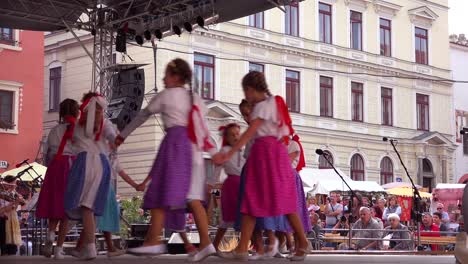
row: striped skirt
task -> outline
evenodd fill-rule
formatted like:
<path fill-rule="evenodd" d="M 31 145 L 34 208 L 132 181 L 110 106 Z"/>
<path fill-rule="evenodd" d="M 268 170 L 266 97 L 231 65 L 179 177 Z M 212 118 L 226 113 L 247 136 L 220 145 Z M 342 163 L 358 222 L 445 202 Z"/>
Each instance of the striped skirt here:
<path fill-rule="evenodd" d="M 65 212 L 70 219 L 77 220 L 81 220 L 81 207 L 85 207 L 94 211 L 94 215 L 99 216 L 103 214 L 110 188 L 110 180 L 111 168 L 107 156 L 103 154 L 98 154 L 86 152 L 80 152 L 77 156 L 68 176 L 65 197 Z"/>
<path fill-rule="evenodd" d="M 297 212 L 297 195 L 295 178 L 292 172 L 289 157 L 287 151 L 286 146 L 274 137 L 262 137 L 256 139 L 251 149 L 250 155 L 247 161 L 245 171 L 245 194 L 242 201 L 241 209 L 241 213 L 253 216 L 259 217 L 280 216 Z"/>
<path fill-rule="evenodd" d="M 179 126 L 167 129 L 166 135 L 160 145 L 156 159 L 149 174 L 151 178 L 151 183 L 144 196 L 143 209 L 165 208 L 166 209 L 176 208 L 178 209 L 186 207 L 187 198 L 191 182 L 192 168 L 192 143 L 189 141 L 187 128 Z"/>
<path fill-rule="evenodd" d="M 36 214 L 37 218 L 58 219 L 63 219 L 65 215 L 64 206 L 64 201 L 65 191 L 67 184 L 67 178 L 72 164 L 76 157 L 74 156 L 64 156 L 52 160 L 47 169 L 43 185 L 42 185 L 38 200 Z"/>

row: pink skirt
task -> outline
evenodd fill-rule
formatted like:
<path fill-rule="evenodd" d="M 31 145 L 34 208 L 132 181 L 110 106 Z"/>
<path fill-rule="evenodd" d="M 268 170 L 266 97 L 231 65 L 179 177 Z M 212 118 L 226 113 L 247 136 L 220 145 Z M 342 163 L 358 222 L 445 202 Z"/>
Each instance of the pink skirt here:
<path fill-rule="evenodd" d="M 225 223 L 234 223 L 236 220 L 236 216 L 237 216 L 236 212 L 239 193 L 240 183 L 240 176 L 233 175 L 229 175 L 227 179 L 224 182 L 221 191 L 221 200 L 222 218 Z"/>
<path fill-rule="evenodd" d="M 296 179 L 292 172 L 286 146 L 280 142 L 274 137 L 262 137 L 256 139 L 253 145 L 248 159 L 246 164 L 245 179 L 245 191 L 241 206 L 241 213 L 257 217 L 264 217 L 279 216 L 297 212 L 297 202 Z"/>
<path fill-rule="evenodd" d="M 49 164 L 39 196 L 38 201 L 36 215 L 38 218 L 59 219 L 63 219 L 65 215 L 64 208 L 64 199 L 67 179 L 71 166 L 76 157 L 74 156 L 65 156 L 65 155 L 60 158 L 55 159 Z"/>

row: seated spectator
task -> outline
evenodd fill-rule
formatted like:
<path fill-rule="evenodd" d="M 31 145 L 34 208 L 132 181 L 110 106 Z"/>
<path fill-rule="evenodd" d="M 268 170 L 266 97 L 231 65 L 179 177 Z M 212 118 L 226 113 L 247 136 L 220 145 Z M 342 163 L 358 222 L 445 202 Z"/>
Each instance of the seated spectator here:
<path fill-rule="evenodd" d="M 447 224 L 442 222 L 442 214 L 439 212 L 434 212 L 432 217 L 433 219 L 433 223 L 440 228 L 441 236 L 448 236 L 448 234 L 442 232 L 448 232 L 449 230 Z"/>
<path fill-rule="evenodd" d="M 370 209 L 366 207 L 361 207 L 359 211 L 360 219 L 353 225 L 352 238 L 358 240 L 354 240 L 351 248 L 361 250 L 375 250 L 380 248 L 380 239 L 382 236 L 382 232 L 379 223 L 373 219 L 372 220 Z"/>
<path fill-rule="evenodd" d="M 372 218 L 376 221 L 378 222 L 381 227 L 382 230 L 384 226 L 382 219 L 381 221 L 382 213 L 379 208 L 378 206 L 374 206 L 370 208 Z M 379 216 L 380 214 L 380 218 Z"/>
<path fill-rule="evenodd" d="M 341 237 L 342 236 L 346 236 L 348 235 L 349 225 L 348 218 L 346 215 L 342 215 L 337 224 L 333 227 L 333 233 L 339 233 Z M 348 215 L 349 217 L 349 214 Z"/>
<path fill-rule="evenodd" d="M 440 237 L 440 230 L 438 226 L 433 223 L 433 219 L 430 213 L 427 212 L 423 214 L 422 223 L 421 227 L 420 228 L 420 236 L 433 237 Z M 438 249 L 437 245 L 431 244 L 433 245 L 422 245 L 426 247 L 425 248 L 424 250 L 431 251 L 435 251 Z"/>
<path fill-rule="evenodd" d="M 442 215 L 441 219 L 443 223 L 449 223 L 450 221 L 450 219 L 448 213 L 444 211 L 444 205 L 442 203 L 438 203 L 437 206 L 437 211 L 435 212 L 438 212 Z"/>
<path fill-rule="evenodd" d="M 459 219 L 458 217 L 458 223 L 459 225 L 457 229 L 456 228 L 456 232 L 463 232 L 465 231 L 464 224 L 464 219 L 463 215 L 460 215 Z"/>
<path fill-rule="evenodd" d="M 400 223 L 400 217 L 396 214 L 389 214 L 388 217 L 389 226 L 386 227 L 383 237 L 387 237 L 387 236 L 391 235 L 390 242 L 388 246 L 383 246 L 383 249 L 388 250 L 412 250 L 412 242 L 408 239 L 410 239 L 410 235 L 407 227 Z"/>
<path fill-rule="evenodd" d="M 308 211 L 313 213 L 317 213 L 317 215 L 320 211 L 320 206 L 318 205 L 317 204 L 315 197 L 310 197 L 308 203 L 309 204 L 308 207 Z"/>
<path fill-rule="evenodd" d="M 400 218 L 401 216 L 401 208 L 398 204 L 398 201 L 396 196 L 390 196 L 388 201 L 388 205 L 385 209 L 383 215 L 383 219 L 384 221 L 388 221 L 388 215 L 392 213 L 396 213 Z"/>
<path fill-rule="evenodd" d="M 319 215 L 316 213 L 311 213 L 311 218 L 310 216 L 311 222 L 312 231 L 311 234 L 312 236 L 315 240 L 316 242 L 322 235 L 322 228 L 320 222 Z"/>

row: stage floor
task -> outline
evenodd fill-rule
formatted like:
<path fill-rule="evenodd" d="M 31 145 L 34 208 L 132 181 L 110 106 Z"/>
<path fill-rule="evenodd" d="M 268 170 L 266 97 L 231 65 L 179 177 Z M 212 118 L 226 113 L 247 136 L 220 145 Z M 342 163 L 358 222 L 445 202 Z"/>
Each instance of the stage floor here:
<path fill-rule="evenodd" d="M 304 263 L 315 263 L 340 264 L 344 263 L 349 264 L 353 263 L 360 264 L 372 264 L 376 263 L 381 264 L 392 264 L 396 263 L 415 264 L 455 264 L 455 258 L 449 255 L 439 256 L 426 256 L 404 255 L 338 255 L 329 254 L 325 255 L 309 255 Z M 185 255 L 163 255 L 155 258 L 143 257 L 138 257 L 126 255 L 110 259 L 103 255 L 98 257 L 97 259 L 88 263 L 96 262 L 113 264 L 136 263 L 136 261 L 139 263 L 187 263 Z M 23 263 L 52 263 L 56 264 L 67 263 L 76 263 L 78 259 L 68 256 L 63 260 L 56 260 L 50 259 L 40 256 L 34 256 L 32 257 L 0 257 L 0 263 L 4 264 Z M 223 259 L 216 257 L 210 257 L 202 263 L 236 263 L 236 262 Z M 271 260 L 261 261 L 258 263 L 291 263 L 289 260 L 276 258 Z"/>

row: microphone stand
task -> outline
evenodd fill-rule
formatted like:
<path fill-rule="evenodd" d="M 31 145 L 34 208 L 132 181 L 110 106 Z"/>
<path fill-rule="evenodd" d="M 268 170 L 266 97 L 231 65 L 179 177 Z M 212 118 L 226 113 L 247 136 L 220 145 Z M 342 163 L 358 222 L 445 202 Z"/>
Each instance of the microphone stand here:
<path fill-rule="evenodd" d="M 420 205 L 422 200 L 419 191 L 416 186 L 412 178 L 409 173 L 407 168 L 404 163 L 399 152 L 396 147 L 395 142 L 394 140 L 390 139 L 384 138 L 384 141 L 389 141 L 398 157 L 399 160 L 404 169 L 407 176 L 412 186 L 413 191 L 413 195 L 412 199 L 413 199 L 412 213 L 414 216 L 416 222 L 416 226 L 417 230 L 416 229 L 417 237 L 417 247 L 415 248 L 419 248 L 420 244 L 420 231 L 422 216 Z"/>
<path fill-rule="evenodd" d="M 351 248 L 352 242 L 352 231 L 353 215 L 352 211 L 353 207 L 353 197 L 357 197 L 354 191 L 349 185 L 344 178 L 338 171 L 330 160 L 327 154 L 325 153 L 320 154 L 324 157 L 327 162 L 333 169 L 337 175 L 338 175 L 349 190 L 351 194 L 350 200 L 348 206 L 349 215 L 348 222 L 349 227 L 348 230 L 348 248 Z M 343 211 L 344 213 L 344 209 L 343 207 Z"/>

